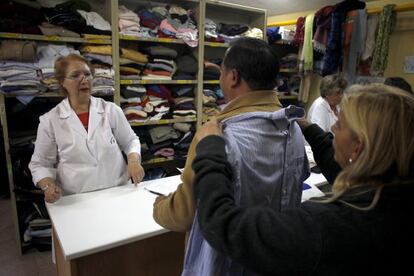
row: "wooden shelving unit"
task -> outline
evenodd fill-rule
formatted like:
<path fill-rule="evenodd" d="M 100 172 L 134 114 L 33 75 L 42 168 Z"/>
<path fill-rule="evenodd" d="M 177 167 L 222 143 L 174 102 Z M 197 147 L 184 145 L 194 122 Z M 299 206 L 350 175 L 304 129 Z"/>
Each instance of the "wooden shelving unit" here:
<path fill-rule="evenodd" d="M 259 28 L 265 33 L 267 15 L 265 10 L 258 9 L 235 4 L 212 0 L 162 0 L 149 2 L 144 0 L 133 1 L 129 0 L 92 0 L 88 2 L 94 11 L 98 13 L 112 25 L 112 36 L 83 35 L 79 37 L 64 37 L 14 33 L 0 32 L 0 40 L 9 39 L 36 41 L 48 43 L 81 45 L 79 44 L 88 44 L 111 45 L 115 86 L 113 98 L 114 103 L 120 105 L 120 85 L 133 85 L 137 84 L 144 85 L 154 84 L 175 85 L 194 85 L 195 91 L 195 104 L 197 112 L 196 119 L 171 119 L 154 121 L 150 120 L 130 124 L 135 128 L 140 127 L 178 123 L 195 123 L 198 128 L 202 123 L 202 95 L 204 85 L 219 84 L 219 80 L 203 80 L 203 72 L 204 60 L 212 55 L 223 57 L 225 50 L 229 47 L 228 43 L 207 42 L 204 37 L 205 33 L 204 26 L 206 16 L 218 22 L 246 24 L 250 26 Z M 130 45 L 136 44 L 140 46 L 145 44 L 152 45 L 160 44 L 173 47 L 188 47 L 182 39 L 160 38 L 145 38 L 119 34 L 118 26 L 118 9 L 120 5 L 135 8 L 148 5 L 154 6 L 159 5 L 179 5 L 186 9 L 191 8 L 194 12 L 197 22 L 199 38 L 198 47 L 191 48 L 191 52 L 198 61 L 198 68 L 195 80 L 138 80 L 120 79 L 120 45 L 126 43 Z M 16 228 L 16 240 L 22 253 L 21 229 L 19 229 L 18 213 L 15 194 L 12 161 L 10 153 L 10 135 L 7 114 L 7 100 L 20 95 L 0 93 L 0 118 L 2 123 L 6 154 L 7 169 L 8 173 L 14 223 Z M 161 165 L 166 162 L 174 162 L 175 158 L 156 158 L 143 163 L 145 165 Z M 32 96 L 39 98 L 64 98 L 61 93 L 40 93 Z"/>

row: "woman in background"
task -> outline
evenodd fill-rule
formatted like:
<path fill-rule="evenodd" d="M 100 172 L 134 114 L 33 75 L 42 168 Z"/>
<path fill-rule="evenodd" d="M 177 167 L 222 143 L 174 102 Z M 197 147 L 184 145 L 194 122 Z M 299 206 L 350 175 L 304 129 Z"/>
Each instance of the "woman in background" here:
<path fill-rule="evenodd" d="M 347 81 L 339 75 L 337 74 L 335 75 L 330 75 L 326 76 L 321 80 L 320 87 L 320 96 L 312 104 L 309 110 L 308 115 L 308 119 L 313 123 L 317 124 L 325 131 L 330 131 L 333 124 L 337 121 L 338 117 L 339 110 L 338 106 L 341 101 L 342 96 L 344 91 L 347 86 Z"/>

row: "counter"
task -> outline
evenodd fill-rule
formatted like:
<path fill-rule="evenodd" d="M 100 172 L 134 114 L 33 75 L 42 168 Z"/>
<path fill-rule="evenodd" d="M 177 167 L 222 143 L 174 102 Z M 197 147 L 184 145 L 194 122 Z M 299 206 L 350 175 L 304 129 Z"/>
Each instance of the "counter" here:
<path fill-rule="evenodd" d="M 180 176 L 174 176 L 152 181 L 146 181 L 137 186 L 129 184 L 108 189 L 62 197 L 59 201 L 53 204 L 46 204 L 53 224 L 56 258 L 59 275 L 161 275 L 168 271 L 168 275 L 180 275 L 181 271 L 184 251 L 184 234 L 170 232 L 159 225 L 153 220 L 153 202 L 157 196 L 144 188 L 154 185 L 162 184 L 171 187 L 171 191 L 175 190 L 178 184 L 181 183 Z"/>
<path fill-rule="evenodd" d="M 142 182 L 136 187 L 131 184 L 98 191 L 62 197 L 58 202 L 46 205 L 53 224 L 54 237 L 53 242 L 55 247 L 58 275 L 181 275 L 184 253 L 184 234 L 171 232 L 158 225 L 153 219 L 153 203 L 157 195 L 150 193 L 148 189 L 173 192 L 181 181 L 180 176 L 174 176 L 151 181 Z M 323 195 L 316 186 L 327 183 L 323 176 L 312 173 L 305 182 L 311 188 L 304 189 L 302 200 L 306 200 L 311 197 Z"/>

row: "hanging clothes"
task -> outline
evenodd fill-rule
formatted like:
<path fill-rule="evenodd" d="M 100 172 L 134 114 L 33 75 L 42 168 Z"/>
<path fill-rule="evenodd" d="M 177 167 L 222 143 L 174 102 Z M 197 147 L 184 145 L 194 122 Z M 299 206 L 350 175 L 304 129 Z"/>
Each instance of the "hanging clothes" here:
<path fill-rule="evenodd" d="M 368 17 L 366 29 L 366 33 L 365 44 L 363 52 L 362 52 L 360 61 L 358 69 L 358 74 L 362 76 L 367 76 L 371 75 L 370 70 L 371 72 L 372 57 L 374 52 L 375 46 L 375 41 L 376 35 L 379 19 L 379 15 L 377 14 L 373 14 L 369 16 Z"/>
<path fill-rule="evenodd" d="M 349 11 L 348 16 L 350 20 L 351 27 L 345 36 L 344 51 L 344 57 L 343 70 L 345 77 L 348 81 L 349 85 L 355 82 L 357 69 L 358 59 L 361 55 L 364 48 L 364 43 L 366 35 L 367 13 L 365 9 L 361 10 Z"/>
<path fill-rule="evenodd" d="M 311 71 L 306 71 L 308 72 L 305 72 L 300 85 L 299 91 L 298 100 L 305 103 L 308 102 L 309 98 L 310 89 L 312 81 L 313 78 L 315 74 Z"/>
<path fill-rule="evenodd" d="M 345 0 L 334 6 L 334 9 L 332 15 L 331 25 L 330 32 L 328 38 L 328 42 L 325 55 L 323 59 L 322 72 L 323 76 L 335 73 L 341 63 L 342 55 L 342 25 L 345 20 L 346 13 L 352 10 L 364 9 L 366 5 L 365 3 L 357 0 Z"/>
<path fill-rule="evenodd" d="M 324 54 L 326 51 L 326 47 L 328 40 L 328 36 L 330 29 L 332 16 L 333 6 L 326 6 L 316 12 L 314 20 L 314 24 L 316 27 L 313 38 L 313 46 L 315 51 L 319 52 Z"/>
<path fill-rule="evenodd" d="M 383 11 L 380 16 L 378 31 L 376 40 L 375 44 L 376 46 L 374 52 L 373 60 L 372 65 L 372 71 L 374 71 L 374 74 L 382 73 L 385 71 L 387 64 L 389 44 L 390 37 L 395 27 L 396 23 L 396 13 L 394 10 L 395 4 L 394 4 L 384 6 Z"/>
<path fill-rule="evenodd" d="M 302 55 L 302 59 L 304 62 L 304 71 L 313 70 L 313 49 L 312 42 L 313 34 L 313 30 L 314 14 L 310 14 L 306 16 L 305 25 L 305 30 L 304 43 Z"/>
<path fill-rule="evenodd" d="M 300 17 L 297 19 L 296 26 L 296 31 L 294 36 L 293 43 L 294 45 L 298 46 L 302 45 L 304 41 L 305 23 L 305 17 Z"/>
<path fill-rule="evenodd" d="M 365 44 L 364 50 L 361 57 L 361 60 L 364 61 L 372 57 L 375 47 L 375 37 L 379 21 L 379 15 L 377 14 L 373 14 L 368 17 L 367 21 L 366 32 Z"/>

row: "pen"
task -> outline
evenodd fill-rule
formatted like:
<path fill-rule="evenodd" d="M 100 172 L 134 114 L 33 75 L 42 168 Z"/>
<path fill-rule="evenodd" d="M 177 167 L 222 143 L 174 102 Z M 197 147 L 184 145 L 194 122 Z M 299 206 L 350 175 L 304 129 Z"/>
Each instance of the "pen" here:
<path fill-rule="evenodd" d="M 146 191 L 150 191 L 148 192 L 152 193 L 159 196 L 166 196 L 164 194 L 157 192 L 149 190 Z"/>
<path fill-rule="evenodd" d="M 131 183 L 135 185 L 135 187 L 137 187 L 137 183 L 134 183 L 134 181 L 132 177 L 130 179 Z"/>

